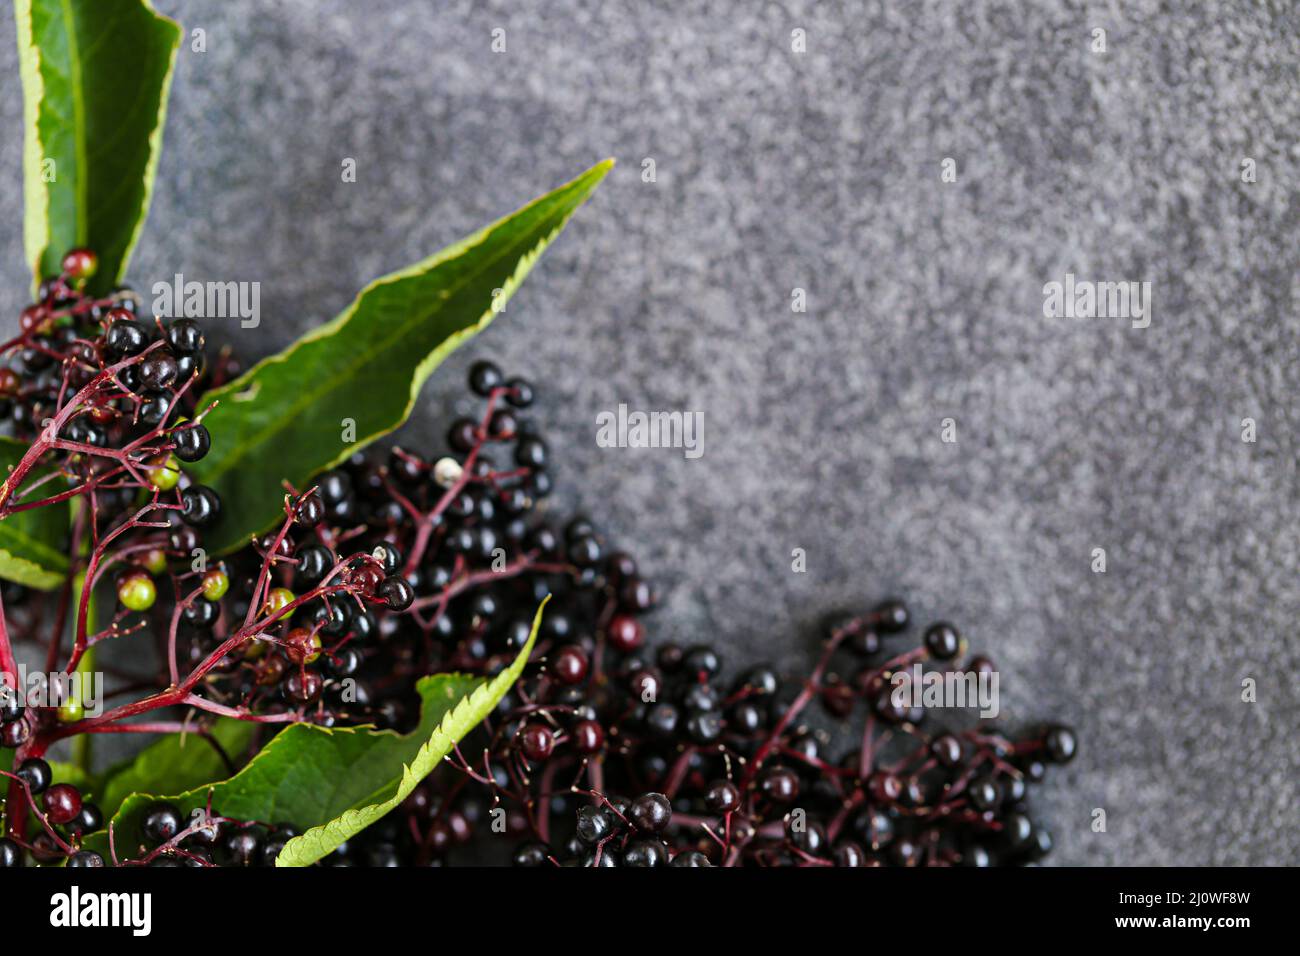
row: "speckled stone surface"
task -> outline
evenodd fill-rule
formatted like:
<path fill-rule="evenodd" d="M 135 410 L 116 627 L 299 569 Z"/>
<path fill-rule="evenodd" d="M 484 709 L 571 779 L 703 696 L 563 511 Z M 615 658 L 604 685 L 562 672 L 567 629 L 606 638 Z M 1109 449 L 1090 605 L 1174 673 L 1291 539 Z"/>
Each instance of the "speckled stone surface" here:
<path fill-rule="evenodd" d="M 402 441 L 427 448 L 443 433 L 471 358 L 486 355 L 539 381 L 563 502 L 578 502 L 655 574 L 666 598 L 652 625 L 657 637 L 721 642 L 733 663 L 764 656 L 793 671 L 812 657 L 821 612 L 902 594 L 920 619 L 950 618 L 1001 666 L 1005 719 L 1065 718 L 1081 730 L 1081 756 L 1036 793 L 1035 807 L 1055 832 L 1058 864 L 1300 864 L 1297 641 L 1300 490 L 1297 485 L 1297 194 L 1300 28 L 1285 4 L 1034 3 L 480 3 L 158 0 L 159 8 L 206 32 L 207 53 L 181 52 L 153 212 L 131 273 L 140 287 L 171 277 L 262 282 L 263 325 L 251 331 L 226 322 L 217 335 L 261 356 L 338 311 L 368 279 L 417 259 L 610 154 L 621 163 L 494 326 L 434 377 Z M 0 17 L 0 311 L 13 316 L 22 303 L 20 101 L 11 21 Z M 703 412 L 705 455 L 596 447 L 595 416 L 618 405 Z M 1153 321 L 1043 318 L 1043 285 L 1070 272 L 1084 279 L 1153 283 Z M 806 549 L 807 573 L 791 572 L 791 549 Z M 1242 679 L 1257 681 L 1257 703 L 1240 701 Z M 340 182 L 345 157 L 357 160 L 357 183 Z M 1259 440 L 1242 442 L 1242 418 L 1255 419 Z M 1096 807 L 1107 810 L 1107 833 L 1089 829 Z M 1107 572 L 1091 571 L 1093 548 L 1106 549 Z M 807 312 L 791 311 L 793 289 L 807 290 Z M 957 182 L 940 181 L 944 158 L 956 160 Z M 1107 30 L 1105 54 L 1090 50 L 1096 27 Z M 792 53 L 792 30 L 806 31 L 806 53 Z M 954 419 L 957 442 L 941 441 L 942 419 Z M 492 52 L 493 29 L 505 30 L 506 52 Z M 1254 160 L 1256 182 L 1242 182 L 1243 159 Z M 649 156 L 657 182 L 641 180 Z"/>

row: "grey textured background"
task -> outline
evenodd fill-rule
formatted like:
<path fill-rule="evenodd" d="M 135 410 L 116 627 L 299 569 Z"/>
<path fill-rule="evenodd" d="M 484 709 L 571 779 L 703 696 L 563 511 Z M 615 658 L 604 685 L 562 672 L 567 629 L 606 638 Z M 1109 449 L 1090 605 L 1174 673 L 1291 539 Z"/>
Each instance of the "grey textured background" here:
<path fill-rule="evenodd" d="M 470 359 L 487 354 L 540 381 L 564 501 L 578 501 L 655 573 L 667 600 L 652 624 L 656 637 L 721 640 L 735 661 L 762 654 L 793 670 L 808 660 L 821 611 L 902 594 L 921 619 L 951 618 L 1001 665 L 1007 718 L 1064 717 L 1081 728 L 1082 756 L 1036 795 L 1065 863 L 1300 863 L 1296 670 L 1298 571 L 1296 252 L 1300 34 L 1290 4 L 1218 3 L 479 3 L 158 0 L 160 9 L 207 31 L 208 53 L 181 52 L 153 212 L 131 273 L 141 287 L 170 276 L 263 281 L 263 327 L 222 332 L 249 354 L 264 355 L 340 309 L 366 280 L 421 257 L 610 154 L 621 164 L 494 326 L 431 381 L 402 440 L 426 448 L 441 435 Z M 21 307 L 20 101 L 11 22 L 0 20 L 1 310 Z M 1083 279 L 1152 281 L 1156 318 L 1145 331 L 1118 320 L 1044 320 L 1041 287 L 1070 270 Z M 705 413 L 705 457 L 595 447 L 595 415 L 618 404 Z M 1091 28 L 1108 29 L 1108 53 L 1088 52 Z M 959 182 L 940 184 L 939 161 L 957 159 Z M 359 182 L 340 183 L 342 157 L 357 158 Z M 1107 548 L 1108 573 L 1089 571 L 1091 548 Z M 1109 833 L 1089 831 L 1092 808 L 1107 808 Z M 1258 704 L 1238 701 L 1243 677 L 1258 681 Z M 808 313 L 791 314 L 792 288 L 808 289 Z M 1240 441 L 1241 418 L 1257 419 L 1259 443 Z M 940 443 L 940 420 L 956 419 L 959 442 Z M 808 573 L 791 573 L 793 547 L 808 549 Z M 807 30 L 808 53 L 790 52 L 791 29 Z M 656 159 L 658 183 L 640 181 L 642 158 Z M 1242 158 L 1258 162 L 1258 182 L 1240 182 Z M 492 28 L 506 29 L 507 53 L 490 52 Z"/>

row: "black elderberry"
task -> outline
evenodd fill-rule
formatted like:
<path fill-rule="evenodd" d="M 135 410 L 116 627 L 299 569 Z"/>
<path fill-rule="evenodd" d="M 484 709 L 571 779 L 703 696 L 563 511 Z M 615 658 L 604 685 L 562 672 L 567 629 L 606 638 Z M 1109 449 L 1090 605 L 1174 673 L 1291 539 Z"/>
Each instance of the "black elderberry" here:
<path fill-rule="evenodd" d="M 16 775 L 26 783 L 31 794 L 36 795 L 42 794 L 52 783 L 52 771 L 50 765 L 44 760 L 40 758 L 27 758 L 16 771 Z"/>
<path fill-rule="evenodd" d="M 506 401 L 516 408 L 526 408 L 532 405 L 534 398 L 534 391 L 532 385 L 525 379 L 516 377 L 506 383 L 510 391 L 506 393 Z"/>
<path fill-rule="evenodd" d="M 931 657 L 937 660 L 950 660 L 956 657 L 960 650 L 961 639 L 958 633 L 953 626 L 944 622 L 940 622 L 931 626 L 926 632 L 924 638 L 925 646 Z"/>
<path fill-rule="evenodd" d="M 632 801 L 627 814 L 629 821 L 639 830 L 646 833 L 658 833 L 668 826 L 672 813 L 672 805 L 665 795 L 651 792 L 641 795 Z"/>
<path fill-rule="evenodd" d="M 184 827 L 184 821 L 178 809 L 170 803 L 155 803 L 146 809 L 141 825 L 142 831 L 147 840 L 156 845 L 167 842 L 177 835 Z"/>
<path fill-rule="evenodd" d="M 414 600 L 414 590 L 404 577 L 393 575 L 384 579 L 378 589 L 377 594 L 386 604 L 391 611 L 403 611 L 410 607 Z"/>
<path fill-rule="evenodd" d="M 68 858 L 66 866 L 70 868 L 96 868 L 105 866 L 102 856 L 95 852 L 84 850 L 80 850 L 75 852 Z"/>
<path fill-rule="evenodd" d="M 0 837 L 0 869 L 17 868 L 23 866 L 23 852 L 21 847 L 11 839 L 7 837 Z"/>
<path fill-rule="evenodd" d="M 498 366 L 489 361 L 481 360 L 474 363 L 470 368 L 468 376 L 469 386 L 474 393 L 483 397 L 488 397 L 494 389 L 503 385 L 504 377 Z"/>
<path fill-rule="evenodd" d="M 294 505 L 294 521 L 300 527 L 310 529 L 321 523 L 326 517 L 325 503 L 319 493 L 313 492 L 302 495 Z"/>
<path fill-rule="evenodd" d="M 317 490 L 327 505 L 336 506 L 351 497 L 353 493 L 353 484 L 351 478 L 346 472 L 337 469 L 322 473 L 316 480 Z"/>
<path fill-rule="evenodd" d="M 512 860 L 514 866 L 531 868 L 544 866 L 548 864 L 549 849 L 545 844 L 535 841 L 523 844 L 515 850 Z"/>
<path fill-rule="evenodd" d="M 668 865 L 669 859 L 667 851 L 661 842 L 657 840 L 640 840 L 632 843 L 625 850 L 623 856 L 623 865 L 630 867 L 652 867 Z"/>
<path fill-rule="evenodd" d="M 1002 823 L 1002 834 L 1005 845 L 1014 850 L 1019 850 L 1028 846 L 1032 838 L 1034 828 L 1032 822 L 1025 814 L 1017 812 L 1011 812 L 1004 817 Z"/>
<path fill-rule="evenodd" d="M 535 469 L 545 469 L 548 458 L 548 451 L 546 443 L 541 438 L 531 437 L 526 437 L 517 442 L 514 455 L 516 464 L 520 466 Z"/>
<path fill-rule="evenodd" d="M 721 670 L 721 661 L 719 656 L 711 647 L 700 645 L 687 650 L 683 662 L 683 670 L 692 677 L 712 678 Z"/>
<path fill-rule="evenodd" d="M 205 342 L 205 337 L 200 326 L 195 321 L 185 318 L 180 318 L 171 322 L 167 330 L 167 340 L 170 346 L 175 352 L 183 354 L 191 354 L 199 352 L 203 349 Z"/>
<path fill-rule="evenodd" d="M 111 323 L 105 336 L 105 344 L 110 352 L 119 358 L 123 358 L 135 355 L 144 350 L 149 342 L 149 337 L 144 327 L 132 317 L 130 313 L 115 309 L 106 316 Z"/>
<path fill-rule="evenodd" d="M 705 855 L 701 852 L 692 850 L 679 852 L 672 859 L 670 865 L 673 867 L 710 867 L 713 865 Z"/>
<path fill-rule="evenodd" d="M 295 584 L 301 589 L 312 586 L 320 582 L 334 566 L 335 562 L 334 556 L 330 549 L 320 544 L 309 544 L 301 547 L 293 554 L 297 564 L 295 570 Z"/>
<path fill-rule="evenodd" d="M 1051 762 L 1058 764 L 1064 764 L 1069 762 L 1074 758 L 1077 748 L 1076 736 L 1071 728 L 1061 725 L 1054 725 L 1047 730 L 1044 736 L 1044 751 Z"/>
<path fill-rule="evenodd" d="M 972 806 L 981 811 L 994 810 L 1000 803 L 1002 795 L 999 787 L 995 780 L 983 778 L 973 782 L 969 789 L 969 796 Z"/>
<path fill-rule="evenodd" d="M 143 396 L 143 400 L 139 406 L 138 413 L 140 420 L 150 425 L 159 425 L 165 420 L 172 405 L 172 398 L 169 394 L 159 391 L 148 391 Z"/>
<path fill-rule="evenodd" d="M 167 349 L 157 349 L 143 358 L 137 368 L 141 385 L 147 389 L 160 390 L 171 387 L 177 380 L 179 369 L 176 358 Z"/>
<path fill-rule="evenodd" d="M 189 423 L 173 431 L 172 438 L 176 445 L 175 453 L 176 457 L 185 462 L 195 462 L 204 458 L 210 450 L 211 444 L 211 438 L 208 429 L 201 423 Z"/>
<path fill-rule="evenodd" d="M 446 441 L 452 451 L 464 454 L 469 453 L 477 443 L 477 423 L 468 418 L 461 418 L 454 421 L 449 428 Z"/>
<path fill-rule="evenodd" d="M 262 846 L 262 840 L 259 834 L 250 828 L 231 833 L 226 839 L 222 848 L 224 852 L 224 858 L 228 865 L 239 867 L 251 867 L 260 861 Z"/>
<path fill-rule="evenodd" d="M 704 797 L 706 808 L 712 813 L 722 813 L 734 811 L 740 808 L 741 800 L 741 795 L 738 787 L 732 782 L 728 780 L 718 780 L 709 785 Z"/>
<path fill-rule="evenodd" d="M 567 553 L 570 561 L 579 568 L 587 568 L 594 567 L 601 560 L 601 549 L 597 540 L 591 536 L 582 536 L 570 541 L 567 548 Z"/>
<path fill-rule="evenodd" d="M 788 768 L 776 766 L 765 769 L 758 780 L 762 794 L 776 803 L 787 804 L 793 802 L 798 796 L 800 787 L 797 774 Z"/>
<path fill-rule="evenodd" d="M 588 845 L 594 845 L 612 833 L 614 828 L 609 818 L 599 807 L 589 805 L 580 808 L 577 814 L 576 834 L 579 840 Z"/>
<path fill-rule="evenodd" d="M 891 599 L 876 606 L 869 615 L 872 624 L 882 632 L 888 634 L 900 632 L 908 626 L 910 616 L 907 607 L 902 601 Z"/>
<path fill-rule="evenodd" d="M 191 626 L 197 629 L 204 630 L 212 628 L 216 623 L 220 615 L 220 607 L 218 603 L 210 601 L 200 596 L 185 607 L 182 613 L 183 619 Z"/>
<path fill-rule="evenodd" d="M 713 711 L 696 711 L 689 714 L 686 724 L 686 730 L 693 742 L 702 745 L 708 745 L 714 743 L 722 736 L 723 728 L 722 716 Z"/>
<path fill-rule="evenodd" d="M 181 516 L 186 523 L 200 528 L 212 525 L 219 519 L 221 512 L 221 500 L 213 489 L 203 485 L 192 485 L 182 492 L 182 505 Z"/>

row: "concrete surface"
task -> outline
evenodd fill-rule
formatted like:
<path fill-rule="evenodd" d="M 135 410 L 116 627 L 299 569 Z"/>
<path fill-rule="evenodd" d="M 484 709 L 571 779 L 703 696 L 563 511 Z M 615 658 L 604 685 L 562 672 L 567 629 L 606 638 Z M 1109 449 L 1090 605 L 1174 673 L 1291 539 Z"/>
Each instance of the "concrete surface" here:
<path fill-rule="evenodd" d="M 903 594 L 921 619 L 950 618 L 1000 663 L 1007 719 L 1067 718 L 1081 729 L 1082 756 L 1037 793 L 1035 806 L 1056 832 L 1058 864 L 1299 864 L 1297 653 L 1298 566 L 1296 253 L 1300 30 L 1287 4 L 1033 3 L 477 3 L 158 0 L 159 8 L 206 32 L 207 53 L 181 52 L 153 212 L 132 272 L 139 286 L 167 277 L 262 281 L 262 327 L 223 332 L 250 355 L 266 354 L 337 311 L 366 280 L 419 258 L 610 154 L 621 164 L 493 328 L 434 377 L 403 440 L 426 448 L 443 433 L 469 360 L 485 354 L 539 381 L 564 499 L 577 500 L 654 572 L 666 596 L 656 635 L 722 641 L 734 662 L 760 655 L 796 669 L 813 653 L 812 623 L 828 608 Z M 0 311 L 21 306 L 20 100 L 11 23 L 0 18 L 0 222 Z M 595 416 L 618 405 L 704 412 L 705 455 L 597 448 Z M 1043 318 L 1043 285 L 1069 273 L 1088 280 L 1152 282 L 1154 320 Z M 357 159 L 358 182 L 340 182 L 343 158 Z M 791 572 L 791 549 L 807 549 L 807 573 Z M 1095 807 L 1108 811 L 1108 833 L 1090 831 Z M 1257 681 L 1257 703 L 1240 701 L 1242 679 Z M 791 312 L 792 289 L 807 290 L 807 312 Z M 1258 442 L 1242 442 L 1242 418 L 1256 420 Z M 1106 549 L 1107 572 L 1091 571 L 1093 548 Z M 1107 30 L 1105 54 L 1091 51 L 1094 27 Z M 943 159 L 956 160 L 957 182 L 941 182 Z M 942 419 L 954 419 L 957 442 L 941 441 Z M 805 30 L 806 53 L 791 51 L 793 29 Z M 1255 160 L 1255 183 L 1242 182 L 1243 159 Z M 506 52 L 490 49 L 496 27 L 505 30 Z M 647 156 L 658 181 L 641 181 Z"/>

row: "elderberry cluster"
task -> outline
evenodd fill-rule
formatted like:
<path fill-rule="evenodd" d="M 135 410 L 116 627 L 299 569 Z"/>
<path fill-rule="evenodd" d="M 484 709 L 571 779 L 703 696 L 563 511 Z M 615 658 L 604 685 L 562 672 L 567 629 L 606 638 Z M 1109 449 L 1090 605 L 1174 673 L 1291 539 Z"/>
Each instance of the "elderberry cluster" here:
<path fill-rule="evenodd" d="M 65 860 L 70 867 L 102 867 L 105 861 L 98 853 L 76 847 L 82 837 L 104 828 L 104 817 L 97 805 L 85 800 L 78 787 L 65 783 L 54 784 L 52 768 L 43 758 L 26 758 L 12 774 L 5 774 L 23 788 L 26 798 L 39 802 L 46 828 L 34 837 L 29 848 L 36 863 L 51 864 Z M 10 837 L 0 837 L 0 869 L 21 867 L 24 863 L 23 848 Z"/>
<path fill-rule="evenodd" d="M 919 662 L 944 669 L 958 666 L 967 646 L 955 628 L 943 622 L 927 628 L 918 647 L 888 650 L 910 624 L 906 606 L 887 601 L 863 616 L 838 616 L 828 627 L 825 653 L 808 679 L 786 682 L 766 665 L 753 666 L 724 683 L 722 657 L 711 647 L 661 644 L 653 654 L 645 648 L 642 623 L 619 607 L 620 589 L 607 581 L 606 606 L 599 632 L 574 635 L 547 648 L 544 666 L 523 678 L 490 721 L 461 746 L 456 774 L 429 780 L 399 809 L 415 860 L 480 863 L 493 857 L 498 833 L 516 838 L 512 860 L 518 866 L 883 866 L 1020 864 L 1038 862 L 1052 849 L 1050 833 L 1028 815 L 1028 787 L 1042 780 L 1047 765 L 1071 761 L 1077 748 L 1073 730 L 1057 724 L 1014 739 L 983 728 L 957 730 L 942 726 L 939 714 L 895 702 L 891 677 Z M 812 703 L 821 705 L 821 723 L 839 723 L 833 736 L 806 721 Z M 972 657 L 964 667 L 975 672 L 993 667 L 986 657 Z M 854 742 L 836 749 L 831 742 L 847 736 Z"/>

